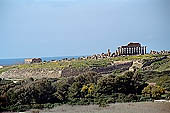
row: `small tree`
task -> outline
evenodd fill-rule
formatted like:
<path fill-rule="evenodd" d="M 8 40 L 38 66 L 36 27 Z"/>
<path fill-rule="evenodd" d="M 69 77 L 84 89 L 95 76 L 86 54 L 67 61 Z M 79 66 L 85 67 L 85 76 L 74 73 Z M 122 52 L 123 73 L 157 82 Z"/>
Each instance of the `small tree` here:
<path fill-rule="evenodd" d="M 93 83 L 85 85 L 84 84 L 81 90 L 82 94 L 83 92 L 86 98 L 88 96 L 89 97 L 90 95 L 91 97 L 94 91 L 95 87 Z"/>
<path fill-rule="evenodd" d="M 149 94 L 150 98 L 152 98 L 157 99 L 161 97 L 161 95 L 165 94 L 165 89 L 164 89 L 159 86 L 155 85 L 156 86 L 152 85 L 149 85 L 143 89 L 142 92 L 145 96 L 148 96 Z"/>

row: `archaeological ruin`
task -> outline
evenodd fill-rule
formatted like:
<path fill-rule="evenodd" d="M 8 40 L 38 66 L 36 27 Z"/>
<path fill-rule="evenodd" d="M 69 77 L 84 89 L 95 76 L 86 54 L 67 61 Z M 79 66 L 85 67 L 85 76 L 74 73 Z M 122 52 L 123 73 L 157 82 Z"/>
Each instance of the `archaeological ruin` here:
<path fill-rule="evenodd" d="M 40 63 L 42 62 L 42 59 L 40 58 L 31 58 L 29 59 L 25 59 L 25 64 Z"/>
<path fill-rule="evenodd" d="M 119 56 L 124 55 L 142 55 L 146 54 L 146 46 L 141 46 L 141 44 L 139 43 L 129 43 L 128 45 L 124 46 L 122 46 L 118 47 L 118 50 L 116 50 L 115 55 Z"/>

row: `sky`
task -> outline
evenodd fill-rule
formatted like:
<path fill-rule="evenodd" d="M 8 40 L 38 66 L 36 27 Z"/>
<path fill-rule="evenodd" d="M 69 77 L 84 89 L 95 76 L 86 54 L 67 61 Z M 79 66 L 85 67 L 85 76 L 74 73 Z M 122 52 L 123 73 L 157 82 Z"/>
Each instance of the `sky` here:
<path fill-rule="evenodd" d="M 89 55 L 107 52 L 107 49 L 111 49 L 114 53 L 118 46 L 125 45 L 131 42 L 138 42 L 143 45 L 147 46 L 147 51 L 154 50 L 170 50 L 170 0 L 0 0 L 0 59 L 9 58 L 22 58 L 35 57 L 74 56 Z"/>

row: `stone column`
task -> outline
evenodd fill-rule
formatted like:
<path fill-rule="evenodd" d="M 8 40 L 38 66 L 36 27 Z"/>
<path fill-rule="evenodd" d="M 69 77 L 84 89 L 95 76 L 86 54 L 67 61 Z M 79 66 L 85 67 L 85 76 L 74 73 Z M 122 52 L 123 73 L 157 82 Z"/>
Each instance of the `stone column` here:
<path fill-rule="evenodd" d="M 146 46 L 144 46 L 144 54 L 146 54 Z"/>
<path fill-rule="evenodd" d="M 108 52 L 107 54 L 110 58 L 111 54 L 110 49 L 108 49 Z"/>
<path fill-rule="evenodd" d="M 123 56 L 125 52 L 124 49 L 124 48 L 122 48 L 123 54 L 122 52 Z"/>
<path fill-rule="evenodd" d="M 129 46 L 127 49 L 127 55 L 129 55 Z"/>
<path fill-rule="evenodd" d="M 139 47 L 137 47 L 137 54 L 139 54 Z"/>
<path fill-rule="evenodd" d="M 121 46 L 119 50 L 120 50 L 120 54 L 121 56 L 121 51 L 122 53 L 121 48 Z"/>
<path fill-rule="evenodd" d="M 136 50 L 135 49 L 137 48 L 133 47 L 133 55 L 134 55 Z"/>
<path fill-rule="evenodd" d="M 133 55 L 133 52 L 134 50 L 131 46 L 131 55 Z"/>
<path fill-rule="evenodd" d="M 135 54 L 138 54 L 138 47 L 136 47 L 135 51 L 136 49 Z"/>
<path fill-rule="evenodd" d="M 142 47 L 142 56 L 144 53 L 144 47 Z"/>
<path fill-rule="evenodd" d="M 120 56 L 122 53 L 122 48 L 120 46 Z"/>
<path fill-rule="evenodd" d="M 130 53 L 132 56 L 132 48 L 130 46 Z"/>
<path fill-rule="evenodd" d="M 124 48 L 122 48 L 123 52 L 123 56 L 124 54 Z"/>
<path fill-rule="evenodd" d="M 125 49 L 125 55 L 127 55 L 127 48 L 123 48 Z"/>
<path fill-rule="evenodd" d="M 126 55 L 126 48 L 124 48 L 124 55 Z"/>
<path fill-rule="evenodd" d="M 139 47 L 139 54 L 141 54 L 141 47 Z"/>
<path fill-rule="evenodd" d="M 118 47 L 118 55 L 120 55 L 120 47 Z"/>

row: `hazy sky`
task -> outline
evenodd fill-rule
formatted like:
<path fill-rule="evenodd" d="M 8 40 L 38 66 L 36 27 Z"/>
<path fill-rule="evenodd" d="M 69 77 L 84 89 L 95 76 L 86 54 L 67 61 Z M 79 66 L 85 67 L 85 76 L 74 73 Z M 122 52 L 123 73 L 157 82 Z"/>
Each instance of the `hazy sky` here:
<path fill-rule="evenodd" d="M 148 52 L 150 49 L 157 50 L 170 50 L 170 0 L 0 0 L 0 51 L 0 58 L 12 58 L 31 57 L 54 56 L 64 56 L 87 55 L 98 53 L 106 52 L 109 47 L 113 52 L 121 45 L 125 45 L 129 42 L 139 42 L 144 45 L 148 46 Z"/>

